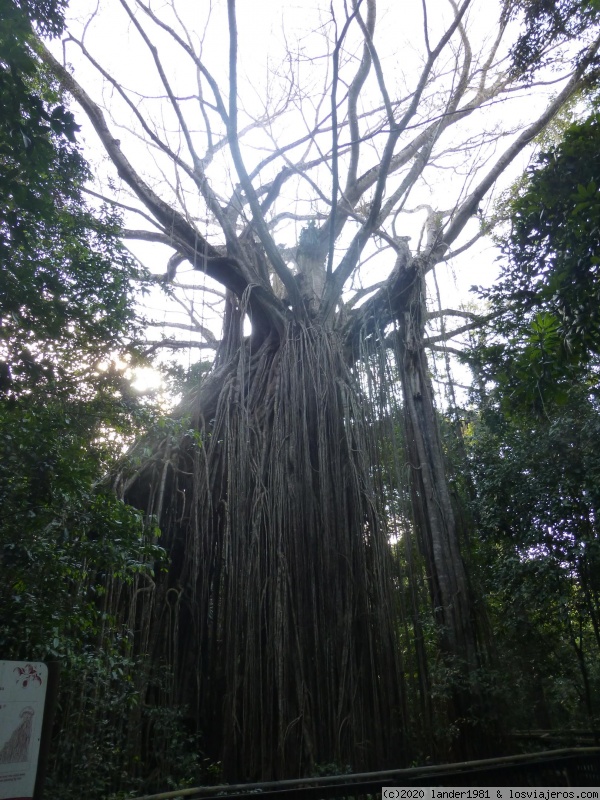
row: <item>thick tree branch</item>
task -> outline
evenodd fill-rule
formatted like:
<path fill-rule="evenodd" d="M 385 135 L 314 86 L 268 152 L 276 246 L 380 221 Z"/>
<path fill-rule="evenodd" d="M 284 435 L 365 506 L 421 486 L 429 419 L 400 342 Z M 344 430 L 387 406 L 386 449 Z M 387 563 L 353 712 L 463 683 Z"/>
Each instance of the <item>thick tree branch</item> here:
<path fill-rule="evenodd" d="M 178 101 L 173 91 L 158 53 L 158 49 L 153 43 L 125 0 L 120 0 L 121 4 L 127 13 L 152 56 L 155 65 L 172 107 L 175 113 L 193 163 L 193 171 L 186 167 L 186 172 L 190 175 L 204 198 L 209 209 L 215 216 L 222 228 L 231 254 L 243 263 L 242 255 L 234 229 L 231 225 L 207 179 L 203 161 L 199 156 L 194 146 L 193 139 Z M 177 156 L 171 156 L 176 163 L 183 163 Z M 246 279 L 251 278 L 247 274 Z"/>
<path fill-rule="evenodd" d="M 40 57 L 66 89 L 70 92 L 86 113 L 108 155 L 119 175 L 129 186 L 154 217 L 162 230 L 172 238 L 172 246 L 191 263 L 240 298 L 250 289 L 248 311 L 256 324 L 255 329 L 257 336 L 261 330 L 267 330 L 271 325 L 280 326 L 286 314 L 286 309 L 269 287 L 248 281 L 240 264 L 234 257 L 224 256 L 181 214 L 160 198 L 140 176 L 121 150 L 119 141 L 115 139 L 107 125 L 103 112 L 67 70 L 47 49 L 39 40 L 37 46 Z"/>
<path fill-rule="evenodd" d="M 39 40 L 37 45 L 40 56 L 61 83 L 74 97 L 86 113 L 119 175 L 130 187 L 155 218 L 164 232 L 168 231 L 174 247 L 192 264 L 241 298 L 248 286 L 239 264 L 234 258 L 224 256 L 213 246 L 179 213 L 157 195 L 139 175 L 121 150 L 119 141 L 115 139 L 108 127 L 102 111 L 65 68 L 54 57 Z M 285 309 L 270 287 L 252 286 L 248 309 L 258 324 L 259 317 L 267 317 L 274 325 L 283 319 Z M 257 324 L 257 332 L 261 326 Z"/>
<path fill-rule="evenodd" d="M 39 40 L 38 45 L 39 53 L 44 62 L 63 85 L 73 96 L 81 106 L 87 115 L 120 177 L 125 181 L 155 218 L 164 231 L 170 231 L 175 245 L 194 263 L 203 265 L 203 270 L 216 280 L 234 291 L 240 291 L 242 280 L 238 270 L 233 262 L 225 258 L 180 214 L 157 195 L 139 175 L 120 148 L 120 143 L 112 134 L 107 125 L 103 112 L 60 62 L 51 54 Z"/>
<path fill-rule="evenodd" d="M 230 151 L 241 183 L 251 208 L 253 221 L 258 235 L 268 257 L 275 271 L 287 290 L 293 308 L 300 312 L 304 305 L 296 283 L 291 272 L 283 260 L 271 235 L 263 215 L 257 195 L 245 167 L 239 144 L 237 125 L 237 29 L 235 0 L 227 0 L 230 43 L 229 61 L 230 81 L 228 130 Z"/>
<path fill-rule="evenodd" d="M 173 239 L 165 233 L 157 231 L 151 231 L 139 229 L 123 229 L 120 234 L 124 239 L 137 240 L 158 243 L 173 246 Z"/>
<path fill-rule="evenodd" d="M 436 60 L 461 24 L 462 19 L 472 0 L 463 0 L 462 5 L 455 15 L 454 20 L 429 56 L 422 72 L 409 106 L 398 123 L 394 125 L 390 133 L 384 150 L 369 218 L 368 223 L 373 224 L 378 219 L 386 183 L 396 144 L 399 138 L 404 131 L 415 114 Z"/>
<path fill-rule="evenodd" d="M 355 0 L 353 13 L 347 17 L 340 36 L 336 41 L 333 56 L 333 76 L 331 92 L 332 145 L 332 181 L 331 210 L 329 226 L 329 248 L 326 271 L 328 276 L 332 274 L 335 237 L 335 223 L 338 201 L 339 179 L 339 159 L 338 140 L 339 132 L 337 116 L 337 91 L 339 79 L 339 57 L 341 47 L 351 23 L 356 17 L 360 17 L 359 11 L 362 0 Z M 374 14 L 375 4 L 372 0 L 368 0 L 370 16 L 374 25 Z M 362 64 L 359 68 L 359 73 L 361 72 Z"/>
<path fill-rule="evenodd" d="M 356 180 L 361 142 L 360 138 L 359 119 L 357 111 L 358 100 L 362 88 L 368 76 L 372 62 L 369 44 L 365 37 L 361 62 L 348 91 L 348 121 L 351 145 L 350 160 L 347 171 L 345 193 L 349 192 Z M 363 23 L 368 35 L 372 37 L 375 29 L 376 9 L 375 0 L 367 0 L 367 22 Z"/>

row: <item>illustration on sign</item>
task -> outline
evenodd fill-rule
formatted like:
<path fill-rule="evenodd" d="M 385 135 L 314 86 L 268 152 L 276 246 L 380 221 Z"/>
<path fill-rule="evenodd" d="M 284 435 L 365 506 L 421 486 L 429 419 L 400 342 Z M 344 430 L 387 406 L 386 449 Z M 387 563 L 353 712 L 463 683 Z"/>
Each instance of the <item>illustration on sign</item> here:
<path fill-rule="evenodd" d="M 21 721 L 8 740 L 3 746 L 0 752 L 0 764 L 11 763 L 25 762 L 29 760 L 29 747 L 31 739 L 32 725 L 32 719 L 36 713 L 29 705 L 20 712 Z"/>
<path fill-rule="evenodd" d="M 43 663 L 0 661 L 0 800 L 7 800 L 33 798 L 41 734 L 48 673 L 47 666 Z"/>

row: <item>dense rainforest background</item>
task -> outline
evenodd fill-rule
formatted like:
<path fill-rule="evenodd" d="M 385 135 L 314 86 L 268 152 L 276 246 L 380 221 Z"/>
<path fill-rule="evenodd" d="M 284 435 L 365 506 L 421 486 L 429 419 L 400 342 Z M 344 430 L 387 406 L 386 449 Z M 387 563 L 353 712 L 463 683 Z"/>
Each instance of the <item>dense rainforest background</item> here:
<path fill-rule="evenodd" d="M 167 787 L 415 765 L 535 750 L 547 744 L 597 741 L 600 709 L 600 416 L 598 382 L 600 343 L 600 111 L 598 107 L 600 4 L 594 0 L 507 0 L 496 5 L 435 0 L 389 7 L 371 0 L 294 7 L 278 24 L 254 20 L 232 0 L 210 4 L 111 2 L 87 11 L 56 0 L 0 0 L 0 658 L 59 661 L 62 677 L 46 791 L 49 798 L 121 798 Z M 150 365 L 163 372 L 161 393 L 147 393 L 134 381 Z M 478 284 L 457 298 L 451 274 Z M 115 39 L 111 61 L 105 25 Z"/>

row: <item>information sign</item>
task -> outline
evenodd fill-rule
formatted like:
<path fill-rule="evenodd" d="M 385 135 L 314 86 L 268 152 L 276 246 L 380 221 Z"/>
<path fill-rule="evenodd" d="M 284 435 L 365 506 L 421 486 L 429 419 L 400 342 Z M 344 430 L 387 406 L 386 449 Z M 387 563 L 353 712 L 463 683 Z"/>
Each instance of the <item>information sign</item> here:
<path fill-rule="evenodd" d="M 46 692 L 48 681 L 48 669 L 45 663 L 35 662 L 0 661 L 0 800 L 31 800 L 34 796 Z"/>

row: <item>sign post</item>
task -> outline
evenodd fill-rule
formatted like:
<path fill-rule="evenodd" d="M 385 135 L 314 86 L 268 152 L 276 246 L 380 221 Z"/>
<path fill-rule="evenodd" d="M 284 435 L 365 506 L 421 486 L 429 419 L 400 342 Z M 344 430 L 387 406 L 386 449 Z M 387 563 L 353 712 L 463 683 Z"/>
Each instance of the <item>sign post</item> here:
<path fill-rule="evenodd" d="M 42 662 L 0 661 L 0 800 L 31 800 L 34 796 L 46 695 L 48 684 L 48 666 Z"/>

